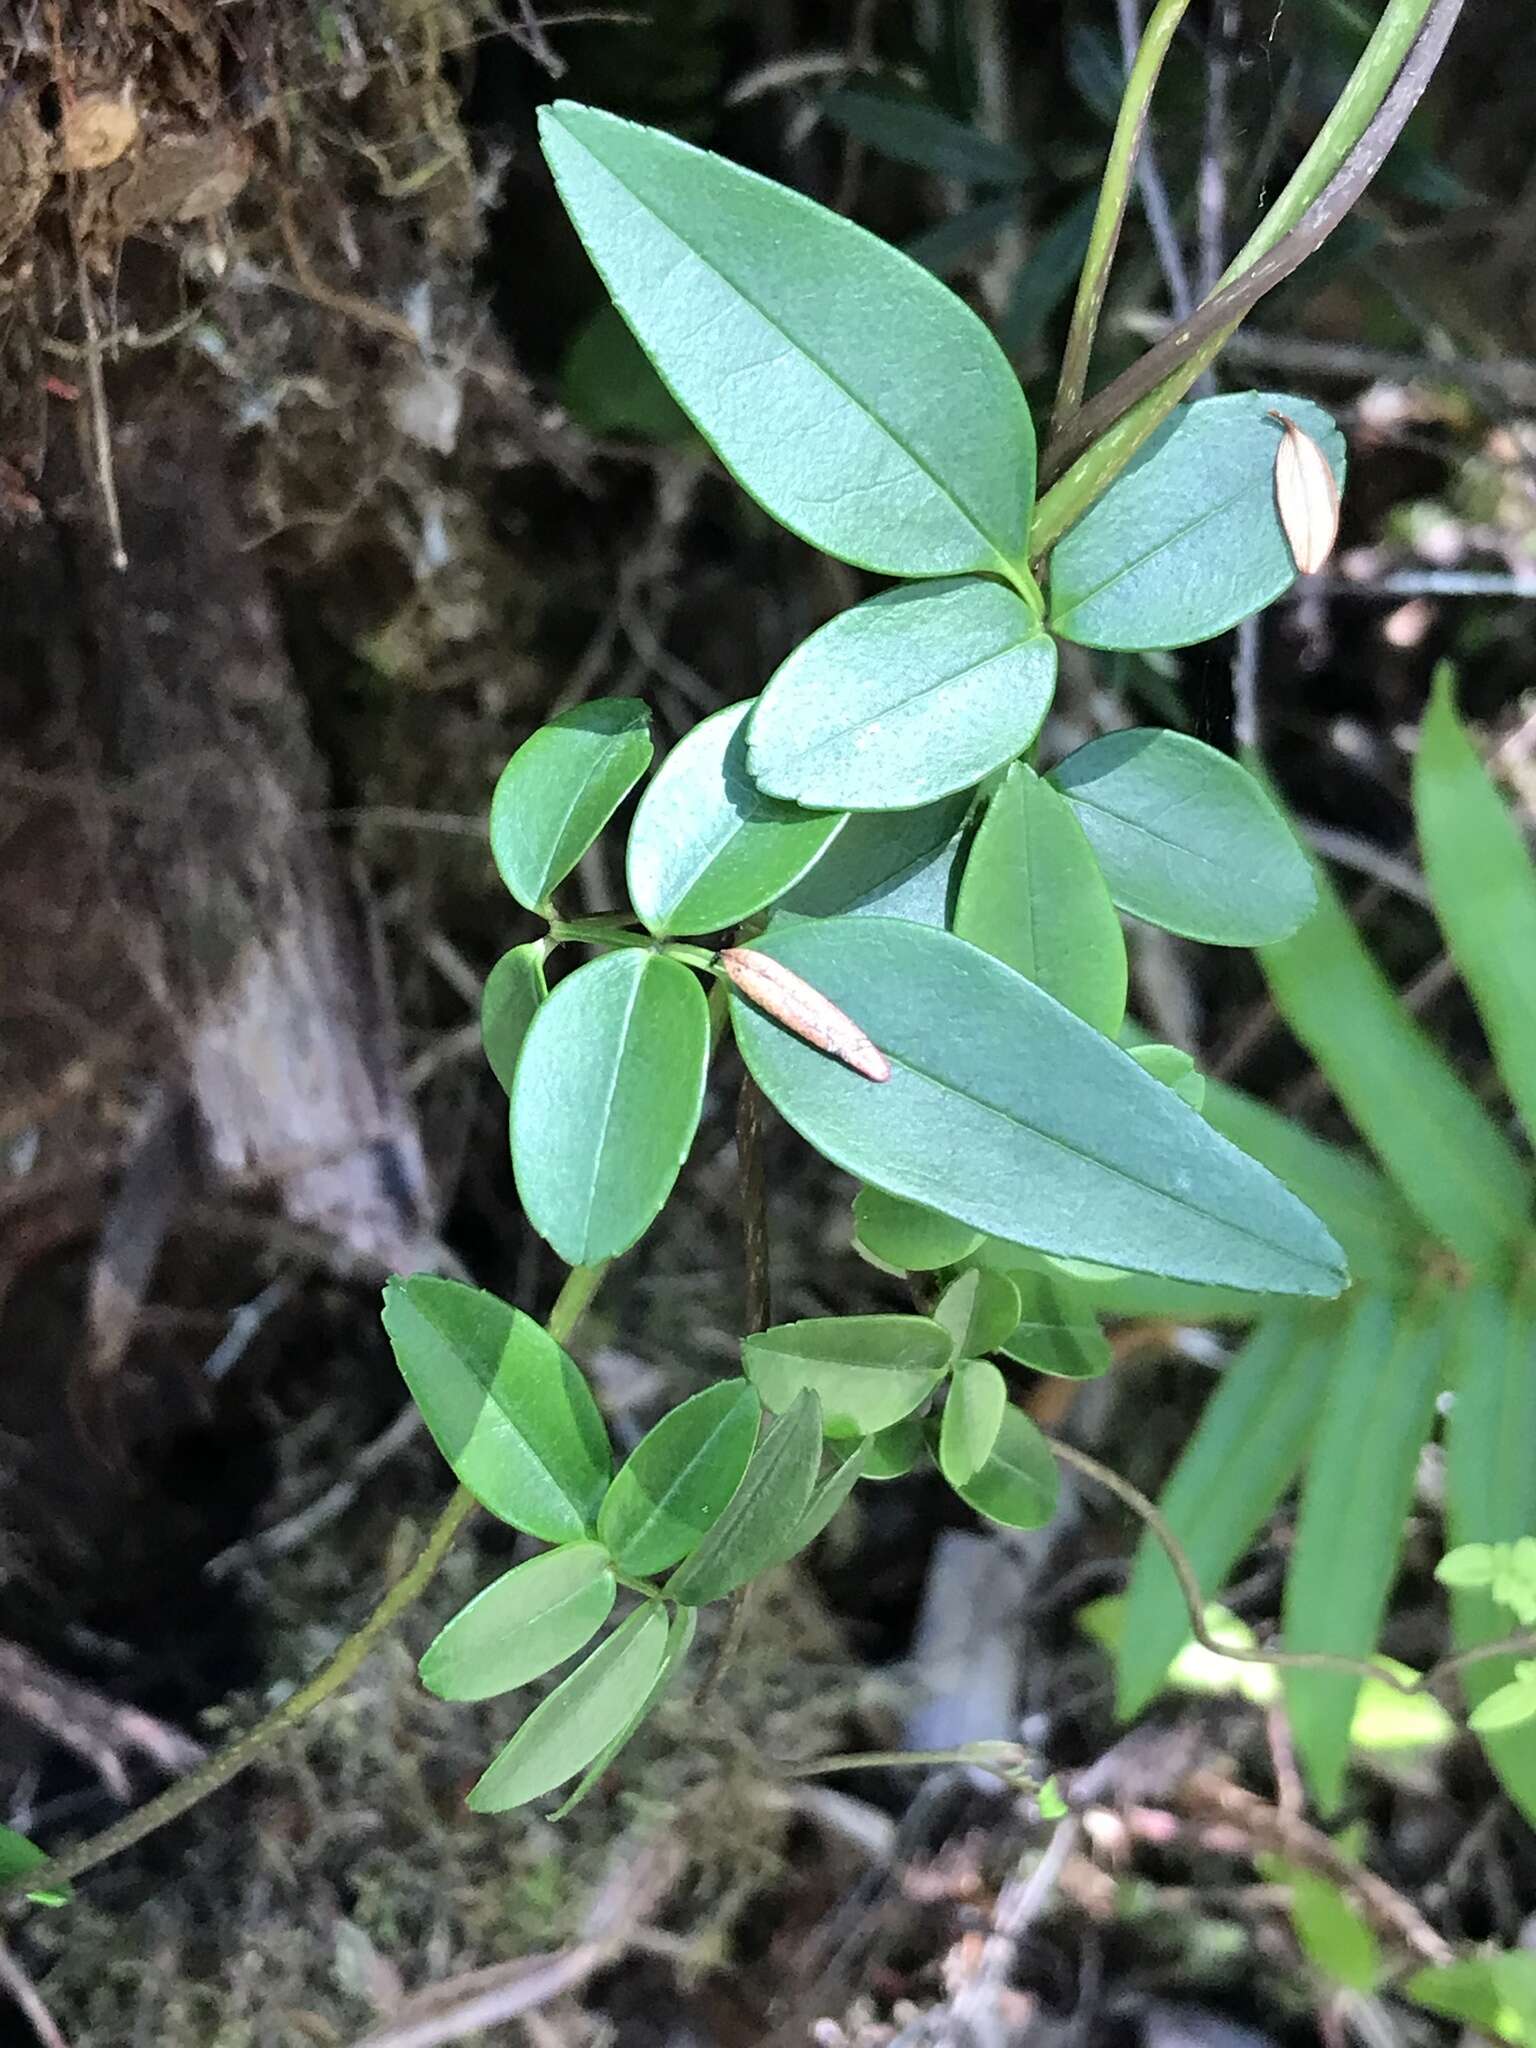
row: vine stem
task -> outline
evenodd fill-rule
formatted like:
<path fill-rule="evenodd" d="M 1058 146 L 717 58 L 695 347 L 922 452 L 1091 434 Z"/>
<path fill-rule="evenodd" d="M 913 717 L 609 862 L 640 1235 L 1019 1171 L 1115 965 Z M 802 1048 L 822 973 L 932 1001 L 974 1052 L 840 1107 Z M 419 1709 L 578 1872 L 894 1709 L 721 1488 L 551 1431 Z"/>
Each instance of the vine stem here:
<path fill-rule="evenodd" d="M 303 1685 L 199 1767 L 141 1806 L 73 1848 L 17 1873 L 0 1886 L 0 1899 L 55 1890 L 128 1849 L 193 1808 L 256 1762 L 277 1739 L 294 1727 L 350 1681 L 376 1644 L 423 1593 L 478 1504 L 467 1488 L 457 1487 L 413 1560 L 362 1623 Z M 545 1326 L 556 1342 L 567 1345 L 593 1298 L 607 1268 L 605 1264 L 571 1269 Z"/>

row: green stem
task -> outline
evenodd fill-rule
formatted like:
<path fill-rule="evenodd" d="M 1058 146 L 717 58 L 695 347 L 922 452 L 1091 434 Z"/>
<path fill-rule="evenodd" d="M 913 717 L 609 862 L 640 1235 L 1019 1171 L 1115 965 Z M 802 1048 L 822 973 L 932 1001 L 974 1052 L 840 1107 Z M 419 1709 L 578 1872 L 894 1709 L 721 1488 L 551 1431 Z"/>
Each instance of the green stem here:
<path fill-rule="evenodd" d="M 602 916 L 572 920 L 549 917 L 549 937 L 553 943 L 601 944 L 616 947 L 647 948 L 656 944 L 651 935 L 628 928 L 624 920 Z"/>
<path fill-rule="evenodd" d="M 0 1886 L 0 1899 L 55 1890 L 134 1845 L 187 1812 L 253 1764 L 278 1739 L 349 1682 L 379 1640 L 424 1592 L 478 1502 L 461 1486 L 455 1490 L 414 1559 L 364 1621 L 300 1688 L 196 1769 L 140 1807 L 72 1849 L 17 1874 Z M 546 1329 L 562 1345 L 568 1343 L 600 1284 L 606 1265 L 574 1268 L 569 1272 L 547 1322 Z"/>
<path fill-rule="evenodd" d="M 1174 34 L 1190 0 L 1159 0 L 1147 25 L 1123 93 L 1078 286 L 1051 422 L 1052 433 L 1059 432 L 1082 404 L 1092 350 L 1112 263 L 1122 227 L 1155 85 Z"/>

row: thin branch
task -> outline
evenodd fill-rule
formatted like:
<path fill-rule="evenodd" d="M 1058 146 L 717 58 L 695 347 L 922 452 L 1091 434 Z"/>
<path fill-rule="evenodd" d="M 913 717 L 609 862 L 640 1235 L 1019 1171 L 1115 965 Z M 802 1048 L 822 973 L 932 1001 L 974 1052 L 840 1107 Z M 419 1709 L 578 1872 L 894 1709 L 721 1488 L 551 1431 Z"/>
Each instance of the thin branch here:
<path fill-rule="evenodd" d="M 1175 320 L 1187 317 L 1195 304 L 1189 277 L 1149 121 L 1143 133 L 1136 163 L 1136 179 L 1148 228 L 1168 293 L 1169 301 Z M 1139 0 L 1117 0 L 1119 31 L 1127 72 L 1133 66 L 1140 39 Z"/>

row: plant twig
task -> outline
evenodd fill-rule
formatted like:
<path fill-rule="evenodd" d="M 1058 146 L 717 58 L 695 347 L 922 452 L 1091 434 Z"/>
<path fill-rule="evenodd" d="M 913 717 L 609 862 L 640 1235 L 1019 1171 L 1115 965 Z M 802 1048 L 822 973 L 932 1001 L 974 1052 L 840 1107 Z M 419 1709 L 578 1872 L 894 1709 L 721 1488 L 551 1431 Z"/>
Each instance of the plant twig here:
<path fill-rule="evenodd" d="M 1175 319 L 1186 318 L 1195 303 L 1169 196 L 1160 168 L 1149 122 L 1143 132 L 1136 162 L 1136 179 L 1147 225 L 1160 266 Z M 1124 60 L 1128 71 L 1133 66 L 1140 39 L 1139 0 L 1117 0 L 1117 13 Z"/>

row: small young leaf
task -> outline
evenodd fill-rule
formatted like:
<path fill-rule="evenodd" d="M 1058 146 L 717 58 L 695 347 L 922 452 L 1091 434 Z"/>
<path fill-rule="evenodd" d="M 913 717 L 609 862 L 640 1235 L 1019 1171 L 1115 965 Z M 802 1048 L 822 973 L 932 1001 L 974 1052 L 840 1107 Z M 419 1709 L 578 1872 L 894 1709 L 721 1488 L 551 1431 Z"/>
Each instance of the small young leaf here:
<path fill-rule="evenodd" d="M 870 1438 L 861 1477 L 874 1481 L 884 1482 L 904 1477 L 915 1469 L 926 1453 L 927 1440 L 922 1422 L 917 1416 L 910 1416 Z"/>
<path fill-rule="evenodd" d="M 1451 670 L 1440 666 L 1425 716 L 1414 771 L 1414 806 L 1425 869 L 1437 913 L 1452 954 L 1477 1007 L 1501 1077 L 1528 1133 L 1536 1143 L 1536 874 L 1518 828 L 1457 719 Z"/>
<path fill-rule="evenodd" d="M 419 1276 L 387 1282 L 382 1319 L 401 1371 L 431 1434 L 461 1483 L 501 1519 L 548 1543 L 575 1541 L 590 1535 L 611 1475 L 611 1457 L 601 1418 L 578 1368 L 540 1326 L 491 1295 L 446 1278 Z"/>
<path fill-rule="evenodd" d="M 1036 983 L 1104 1035 L 1114 1036 L 1124 1015 L 1127 981 L 1126 949 L 1120 923 L 1094 851 L 1070 804 L 1023 762 L 1016 763 L 991 797 L 967 859 L 955 908 L 954 931 Z"/>
<path fill-rule="evenodd" d="M 685 1606 L 697 1607 L 728 1594 L 779 1559 L 786 1530 L 797 1529 L 806 1513 L 816 1482 L 822 1451 L 822 1429 L 819 1405 L 813 1392 L 803 1391 L 764 1436 L 727 1507 L 691 1555 L 677 1568 L 667 1586 L 667 1597 Z"/>
<path fill-rule="evenodd" d="M 1134 729 L 1111 732 L 1077 750 L 1051 771 L 1050 780 L 1071 802 L 1102 868 L 1111 896 L 1121 909 L 1178 934 L 1215 944 L 1258 945 L 1287 937 L 1305 922 L 1316 900 L 1310 866 L 1288 825 L 1258 783 L 1237 762 L 1186 735 L 1164 730 Z"/>
<path fill-rule="evenodd" d="M 675 395 L 739 481 L 773 516 L 814 545 L 883 574 L 928 576 L 997 570 L 1025 559 L 1034 479 L 1034 433 L 1023 395 L 999 347 L 976 316 L 936 280 L 885 243 L 797 194 L 664 134 L 567 101 L 540 109 L 541 140 L 566 208 L 620 310 Z"/>
<path fill-rule="evenodd" d="M 829 123 L 888 157 L 944 178 L 971 184 L 1017 186 L 1026 176 L 1028 167 L 1017 151 L 959 122 L 937 108 L 913 97 L 842 87 L 824 94 L 819 109 Z"/>
<path fill-rule="evenodd" d="M 697 1627 L 697 1610 L 688 1608 L 672 1609 L 663 1659 L 657 1675 L 626 1723 L 587 1768 L 571 1793 L 550 1816 L 552 1822 L 559 1822 L 582 1801 L 610 1767 L 668 1691 L 691 1648 Z"/>
<path fill-rule="evenodd" d="M 875 1088 L 732 996 L 734 1032 L 749 1070 L 786 1119 L 837 1165 L 890 1191 L 1017 1243 L 1138 1270 L 1274 1292 L 1334 1294 L 1343 1282 L 1342 1261 L 1328 1234 L 1275 1180 L 1230 1147 L 1129 1058 L 1040 990 L 982 952 L 946 934 L 895 919 L 833 919 L 776 929 L 758 944 L 851 1013 L 892 1064 L 891 1081 Z"/>
<path fill-rule="evenodd" d="M 1309 1960 L 1329 1982 L 1363 1995 L 1371 1992 L 1382 1977 L 1384 1960 L 1372 1929 L 1346 1893 L 1331 1881 L 1307 1870 L 1281 1864 L 1277 1874 L 1291 1889 L 1290 1912 L 1299 1945 Z"/>
<path fill-rule="evenodd" d="M 853 1200 L 853 1216 L 856 1246 L 877 1262 L 894 1271 L 931 1271 L 960 1262 L 982 1243 L 982 1234 L 971 1226 L 872 1187 L 864 1187 Z"/>
<path fill-rule="evenodd" d="M 701 1112 L 709 1049 L 708 1005 L 696 976 L 675 959 L 627 948 L 586 963 L 561 983 L 534 1016 L 518 1063 L 511 1101 L 511 1145 L 518 1192 L 531 1223 L 568 1265 L 594 1264 L 626 1250 L 638 1240 L 667 1200 L 691 1145 Z"/>
<path fill-rule="evenodd" d="M 1272 602 L 1293 582 L 1297 569 L 1276 502 L 1275 462 L 1282 432 L 1271 413 L 1280 408 L 1319 445 L 1340 485 L 1344 474 L 1343 440 L 1329 416 L 1305 400 L 1266 393 L 1238 393 L 1180 406 L 1149 440 L 1137 457 L 1054 549 L 1050 564 L 1051 626 L 1062 637 L 1088 646 L 1133 650 L 1181 647 L 1213 637 Z"/>
<path fill-rule="evenodd" d="M 423 1684 L 441 1699 L 483 1700 L 522 1686 L 580 1650 L 605 1623 L 616 1598 L 616 1585 L 605 1550 L 596 1543 L 575 1543 L 552 1549 L 507 1572 L 477 1595 L 445 1626 L 422 1657 L 419 1668 Z"/>
<path fill-rule="evenodd" d="M 964 828 L 972 799 L 968 791 L 910 811 L 853 814 L 812 867 L 773 907 L 774 925 L 793 917 L 862 916 L 899 918 L 943 929 L 949 924 L 964 841 Z"/>
<path fill-rule="evenodd" d="M 713 932 L 735 923 L 773 902 L 809 869 L 844 824 L 843 813 L 811 813 L 764 795 L 748 775 L 745 726 L 754 699 L 713 714 L 692 729 L 665 759 L 637 808 L 628 844 L 627 873 L 630 896 L 642 921 L 656 934 Z"/>
<path fill-rule="evenodd" d="M 488 1061 L 501 1087 L 510 1095 L 517 1059 L 535 1011 L 548 994 L 544 965 L 545 942 L 533 942 L 510 950 L 493 967 L 484 987 L 481 1010 L 481 1033 Z"/>
<path fill-rule="evenodd" d="M 1536 1955 L 1524 1951 L 1489 1955 L 1420 1969 L 1401 1988 L 1410 1999 L 1432 2012 L 1470 2024 L 1476 2031 L 1513 2043 L 1515 2048 L 1529 2048 L 1536 2039 Z"/>
<path fill-rule="evenodd" d="M 1460 1589 L 1488 1588 L 1494 1576 L 1496 1547 L 1485 1543 L 1468 1543 L 1460 1545 L 1443 1556 L 1436 1567 L 1435 1576 L 1440 1583 Z"/>
<path fill-rule="evenodd" d="M 952 1356 L 950 1335 L 935 1322 L 921 1316 L 880 1314 L 808 1319 L 747 1336 L 743 1342 L 743 1368 L 771 1411 L 784 1412 L 807 1387 L 819 1397 L 824 1433 L 830 1438 L 870 1435 L 884 1429 L 913 1411 L 936 1385 Z"/>
<path fill-rule="evenodd" d="M 669 1635 L 666 1612 L 658 1602 L 646 1601 L 530 1713 L 468 1795 L 467 1805 L 476 1812 L 504 1812 L 539 1797 L 585 1769 L 629 1724 L 637 1698 L 647 1695 L 661 1667 Z"/>
<path fill-rule="evenodd" d="M 955 1368 L 942 1415 L 938 1449 L 939 1467 L 950 1484 L 958 1489 L 971 1482 L 993 1454 L 1002 1428 L 1007 1404 L 1007 1385 L 1000 1370 L 986 1358 L 963 1358 Z"/>
<path fill-rule="evenodd" d="M 1374 1754 L 1442 1748 L 1456 1738 L 1458 1728 L 1445 1708 L 1427 1691 L 1408 1695 L 1375 1676 L 1362 1681 L 1350 1730 L 1351 1748 Z M 1401 1680 L 1410 1681 L 1421 1675 L 1389 1659 L 1383 1659 Z"/>
<path fill-rule="evenodd" d="M 1139 1065 L 1198 1112 L 1203 1108 L 1205 1090 L 1205 1078 L 1198 1070 L 1191 1055 L 1179 1047 L 1162 1044 L 1142 1044 L 1128 1048 Z"/>
<path fill-rule="evenodd" d="M 730 1380 L 704 1390 L 665 1415 L 637 1445 L 613 1481 L 598 1516 L 598 1535 L 617 1565 L 628 1574 L 645 1576 L 668 1568 L 694 1548 L 721 1513 L 742 1479 L 757 1439 L 762 1404 L 755 1390 L 744 1381 Z"/>
<path fill-rule="evenodd" d="M 633 700 L 599 699 L 578 704 L 537 730 L 512 757 L 497 783 L 490 810 L 490 838 L 496 864 L 513 898 L 531 910 L 539 908 L 580 859 L 650 763 L 652 752 L 648 711 Z"/>
<path fill-rule="evenodd" d="M 1020 1301 L 1019 1321 L 999 1347 L 1005 1356 L 1051 1377 L 1082 1379 L 1097 1377 L 1112 1365 L 1112 1349 L 1099 1323 L 1086 1286 L 1049 1275 L 1015 1268 L 1009 1276 Z M 1013 1251 L 1014 1247 L 988 1247 L 986 1256 Z"/>
<path fill-rule="evenodd" d="M 855 811 L 903 810 L 969 788 L 992 770 L 1020 754 L 1033 742 L 1051 702 L 1056 670 L 1055 644 L 1041 629 L 1036 614 L 1013 590 L 991 580 L 965 578 L 891 590 L 837 616 L 798 647 L 775 672 L 757 705 L 748 733 L 748 767 L 755 782 L 769 794 L 795 803 Z"/>
<path fill-rule="evenodd" d="M 1054 1513 L 1059 1490 L 1059 1473 L 1047 1442 L 1030 1419 L 1011 1404 L 1004 1409 L 1000 1430 L 988 1458 L 967 1481 L 951 1481 L 962 1500 L 987 1518 L 1012 1527 L 1029 1529 L 1045 1525 Z"/>
<path fill-rule="evenodd" d="M 1018 1327 L 1022 1312 L 1019 1290 L 1006 1275 L 976 1266 L 959 1275 L 946 1287 L 933 1310 L 933 1319 L 949 1334 L 954 1357 L 977 1358 L 999 1347 Z"/>

